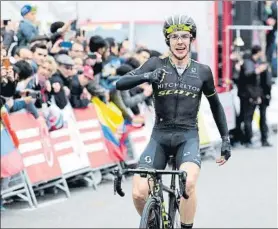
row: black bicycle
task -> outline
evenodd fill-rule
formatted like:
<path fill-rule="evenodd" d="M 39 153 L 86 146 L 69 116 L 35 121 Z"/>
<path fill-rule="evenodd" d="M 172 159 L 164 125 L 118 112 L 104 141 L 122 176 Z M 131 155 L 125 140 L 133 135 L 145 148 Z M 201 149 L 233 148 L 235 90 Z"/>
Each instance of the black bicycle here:
<path fill-rule="evenodd" d="M 121 187 L 121 183 L 123 175 L 134 174 L 138 174 L 142 177 L 148 178 L 149 188 L 149 197 L 144 207 L 141 219 L 139 228 L 160 228 L 165 229 L 180 228 L 180 215 L 179 210 L 180 200 L 181 196 L 188 200 L 189 196 L 185 192 L 186 184 L 186 180 L 187 174 L 183 171 L 175 171 L 176 169 L 175 162 L 173 164 L 172 170 L 168 171 L 166 170 L 144 169 L 125 169 L 121 171 L 115 170 L 114 190 L 115 194 L 118 193 L 122 198 L 125 194 Z M 166 186 L 162 183 L 162 175 L 171 175 L 171 181 L 170 188 Z M 163 194 L 163 190 L 169 194 L 169 204 L 168 213 L 166 212 L 164 199 Z M 179 189 L 176 190 L 176 176 L 180 177 L 179 178 Z M 152 220 L 152 225 L 148 225 L 151 218 Z M 151 187 L 151 181 L 153 186 Z"/>

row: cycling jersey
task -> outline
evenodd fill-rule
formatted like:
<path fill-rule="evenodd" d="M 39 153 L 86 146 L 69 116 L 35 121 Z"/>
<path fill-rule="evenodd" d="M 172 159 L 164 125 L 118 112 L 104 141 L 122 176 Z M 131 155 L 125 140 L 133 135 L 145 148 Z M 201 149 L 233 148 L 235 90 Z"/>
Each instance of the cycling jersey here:
<path fill-rule="evenodd" d="M 158 68 L 164 68 L 167 72 L 166 76 L 162 79 L 160 83 L 153 83 L 153 91 L 156 119 L 154 128 L 171 128 L 173 127 L 181 129 L 198 129 L 197 116 L 201 100 L 202 92 L 209 98 L 211 109 L 215 118 L 216 123 L 219 129 L 221 136 L 227 136 L 228 132 L 225 115 L 215 89 L 212 73 L 210 67 L 193 60 L 181 75 L 179 75 L 177 69 L 171 62 L 169 57 L 162 59 L 154 57 L 149 59 L 146 63 L 139 68 L 129 73 L 117 82 L 116 88 L 120 90 L 126 90 L 148 81 L 144 76 L 144 73 L 151 72 Z"/>

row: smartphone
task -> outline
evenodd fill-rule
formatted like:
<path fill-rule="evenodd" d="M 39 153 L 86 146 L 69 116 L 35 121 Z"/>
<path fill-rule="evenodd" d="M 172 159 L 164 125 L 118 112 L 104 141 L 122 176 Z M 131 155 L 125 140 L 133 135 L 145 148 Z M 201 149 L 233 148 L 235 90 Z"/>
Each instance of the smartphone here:
<path fill-rule="evenodd" d="M 72 46 L 72 42 L 66 41 L 64 41 L 60 43 L 60 47 L 70 49 Z"/>
<path fill-rule="evenodd" d="M 77 19 L 75 19 L 71 24 L 71 29 L 72 31 L 76 31 L 77 29 Z"/>
<path fill-rule="evenodd" d="M 97 55 L 94 53 L 88 53 L 88 57 L 91 59 L 97 59 Z"/>
<path fill-rule="evenodd" d="M 10 59 L 8 58 L 3 58 L 3 66 L 8 69 L 11 65 Z"/>
<path fill-rule="evenodd" d="M 7 20 L 3 20 L 4 27 L 5 26 L 9 25 L 8 24 L 11 20 L 11 19 Z"/>

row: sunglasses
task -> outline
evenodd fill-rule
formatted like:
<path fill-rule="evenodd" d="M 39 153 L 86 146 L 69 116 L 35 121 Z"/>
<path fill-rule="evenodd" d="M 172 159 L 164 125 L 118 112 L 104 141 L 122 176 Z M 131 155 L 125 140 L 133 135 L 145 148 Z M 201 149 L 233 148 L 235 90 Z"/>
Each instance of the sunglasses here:
<path fill-rule="evenodd" d="M 170 34 L 168 37 L 171 39 L 176 41 L 180 39 L 183 41 L 185 41 L 191 38 L 193 36 L 190 34 Z"/>

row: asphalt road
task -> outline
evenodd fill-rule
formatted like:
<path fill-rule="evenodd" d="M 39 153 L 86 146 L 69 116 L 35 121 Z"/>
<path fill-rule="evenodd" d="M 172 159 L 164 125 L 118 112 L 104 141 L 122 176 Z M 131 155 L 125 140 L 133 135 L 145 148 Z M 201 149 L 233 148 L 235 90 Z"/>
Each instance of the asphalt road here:
<path fill-rule="evenodd" d="M 276 136 L 270 139 L 274 146 L 270 148 L 263 148 L 258 146 L 257 148 L 248 150 L 240 148 L 233 150 L 233 155 L 230 161 L 224 167 L 218 167 L 213 160 L 208 159 L 203 162 L 202 170 L 198 184 L 198 208 L 194 227 L 203 228 L 203 227 L 210 228 L 277 228 L 277 140 Z M 86 187 L 71 189 L 71 197 L 66 200 L 63 194 L 59 194 L 55 197 L 53 196 L 39 200 L 41 204 L 38 209 L 28 209 L 27 205 L 18 205 L 1 213 L 1 228 L 14 228 L 18 227 L 25 228 L 56 228 L 61 227 L 74 228 L 138 228 L 140 218 L 134 208 L 130 193 L 131 187 L 131 180 L 130 178 L 124 183 L 123 187 L 127 195 L 123 198 L 113 195 L 113 189 L 112 182 L 106 182 L 101 184 L 96 192 L 90 188 Z"/>

